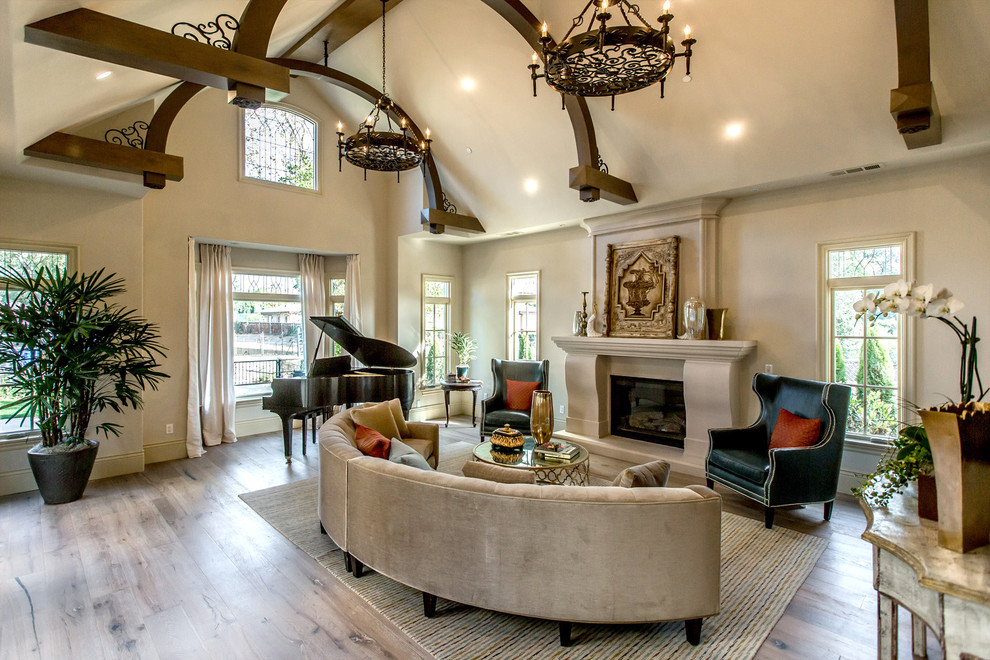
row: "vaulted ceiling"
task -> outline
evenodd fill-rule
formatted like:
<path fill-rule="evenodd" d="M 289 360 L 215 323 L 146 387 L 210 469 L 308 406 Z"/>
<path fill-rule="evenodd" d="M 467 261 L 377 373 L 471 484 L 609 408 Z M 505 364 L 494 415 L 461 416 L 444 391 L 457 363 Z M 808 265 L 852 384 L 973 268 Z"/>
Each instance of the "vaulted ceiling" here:
<path fill-rule="evenodd" d="M 612 174 L 632 183 L 642 206 L 713 194 L 740 195 L 829 178 L 829 172 L 874 163 L 896 168 L 990 150 L 990 1 L 930 2 L 932 78 L 943 122 L 941 144 L 908 151 L 889 114 L 890 90 L 898 85 L 893 0 L 835 0 L 825 3 L 772 0 L 756 3 L 727 0 L 673 0 L 676 30 L 689 22 L 697 39 L 690 83 L 682 83 L 683 62 L 678 60 L 662 101 L 657 87 L 618 97 L 611 112 L 608 99 L 588 99 L 600 151 Z M 533 48 L 482 0 L 403 0 L 388 12 L 388 92 L 423 127 L 430 126 L 445 191 L 462 211 L 481 218 L 490 236 L 552 227 L 627 209 L 605 200 L 585 205 L 568 186 L 568 169 L 578 164 L 572 127 L 557 95 L 541 81 L 534 99 L 527 66 Z M 81 6 L 166 31 L 177 21 L 206 22 L 222 12 L 240 16 L 246 0 L 9 0 L 0 5 L 0 113 L 0 172 L 6 176 L 51 178 L 138 194 L 134 176 L 92 177 L 70 167 L 51 168 L 24 156 L 22 149 L 50 133 L 86 123 L 160 93 L 175 80 L 25 43 L 23 25 Z M 376 86 L 380 85 L 380 25 L 375 22 L 332 52 L 329 65 Z M 342 2 L 338 0 L 288 0 L 275 28 L 268 56 L 279 55 Z M 523 0 L 559 40 L 584 5 L 583 0 Z M 367 103 L 338 88 L 312 82 L 343 122 L 353 127 L 367 112 Z M 332 24 L 293 54 L 298 59 L 322 62 L 323 40 Z M 639 3 L 645 16 L 659 15 L 660 0 Z M 726 126 L 739 123 L 742 134 L 729 139 Z M 96 73 L 113 69 L 113 77 L 97 82 Z M 535 193 L 523 189 L 529 179 L 537 182 Z"/>

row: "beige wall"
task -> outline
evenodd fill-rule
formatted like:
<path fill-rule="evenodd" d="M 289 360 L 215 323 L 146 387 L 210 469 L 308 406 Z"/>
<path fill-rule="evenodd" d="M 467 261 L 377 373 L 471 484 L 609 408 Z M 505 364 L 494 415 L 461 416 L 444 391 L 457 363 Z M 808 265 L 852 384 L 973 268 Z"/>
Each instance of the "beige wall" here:
<path fill-rule="evenodd" d="M 142 228 L 142 201 L 138 199 L 64 186 L 0 178 L 0 239 L 72 245 L 78 249 L 80 271 L 90 272 L 104 268 L 125 278 L 127 292 L 116 299 L 120 304 L 143 311 Z M 112 419 L 124 426 L 120 437 L 98 438 L 101 443 L 94 478 L 143 470 L 144 465 L 142 413 L 131 411 Z M 34 481 L 27 463 L 26 449 L 31 445 L 19 442 L 0 445 L 0 495 L 34 489 Z M 160 318 L 150 317 L 151 322 L 159 322 Z M 149 392 L 146 401 L 155 395 Z"/>
<path fill-rule="evenodd" d="M 565 354 L 551 342 L 551 336 L 572 334 L 574 312 L 581 309 L 581 291 L 592 291 L 591 241 L 583 229 L 573 227 L 553 231 L 464 246 L 465 327 L 479 342 L 478 356 L 472 367 L 472 375 L 485 381 L 483 392 L 490 394 L 492 389 L 491 358 L 507 358 L 506 273 L 539 270 L 541 274 L 540 318 L 540 359 L 548 359 L 550 363 L 550 388 L 553 393 L 557 429 L 562 429 L 565 415 L 559 412 L 562 405 L 566 411 L 567 401 L 563 370 Z"/>

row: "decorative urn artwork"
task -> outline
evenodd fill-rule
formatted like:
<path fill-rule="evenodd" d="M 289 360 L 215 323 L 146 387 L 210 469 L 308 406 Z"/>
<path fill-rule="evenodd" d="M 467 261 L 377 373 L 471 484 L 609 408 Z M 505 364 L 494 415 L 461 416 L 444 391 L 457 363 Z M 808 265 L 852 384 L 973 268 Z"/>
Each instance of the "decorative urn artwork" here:
<path fill-rule="evenodd" d="M 606 278 L 607 282 L 605 309 L 605 334 L 614 337 L 640 337 L 675 338 L 676 323 L 679 237 L 675 236 L 663 239 L 608 245 Z"/>

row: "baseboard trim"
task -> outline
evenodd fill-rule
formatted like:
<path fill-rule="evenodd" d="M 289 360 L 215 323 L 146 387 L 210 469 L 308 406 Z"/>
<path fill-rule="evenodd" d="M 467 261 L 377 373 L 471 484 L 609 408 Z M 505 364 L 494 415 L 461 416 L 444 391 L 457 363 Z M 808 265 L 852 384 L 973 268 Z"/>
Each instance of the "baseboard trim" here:
<path fill-rule="evenodd" d="M 145 445 L 144 450 L 145 460 L 145 464 L 157 463 L 172 460 L 187 458 L 186 439 L 177 439 Z"/>
<path fill-rule="evenodd" d="M 273 415 L 243 420 L 235 421 L 235 435 L 239 437 L 274 432 L 281 432 L 281 421 L 277 415 Z"/>
<path fill-rule="evenodd" d="M 143 450 L 138 452 L 133 452 L 96 459 L 90 479 L 92 481 L 99 479 L 142 472 L 145 464 L 145 455 Z M 37 490 L 37 486 L 30 468 L 0 473 L 0 496 Z"/>

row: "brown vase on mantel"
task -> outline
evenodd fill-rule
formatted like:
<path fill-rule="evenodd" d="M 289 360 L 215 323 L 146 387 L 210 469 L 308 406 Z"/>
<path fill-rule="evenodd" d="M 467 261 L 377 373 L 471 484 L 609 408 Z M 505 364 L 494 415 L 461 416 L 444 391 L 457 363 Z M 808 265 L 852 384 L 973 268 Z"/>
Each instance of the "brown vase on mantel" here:
<path fill-rule="evenodd" d="M 919 517 L 924 519 L 938 521 L 937 491 L 935 476 L 925 474 L 919 474 L 917 481 L 917 491 L 918 513 Z"/>
<path fill-rule="evenodd" d="M 940 546 L 958 552 L 965 552 L 990 544 L 990 509 L 987 505 L 987 495 L 990 491 L 990 404 L 970 402 L 962 405 L 951 404 L 919 412 L 930 441 L 937 485 L 938 541 Z"/>

